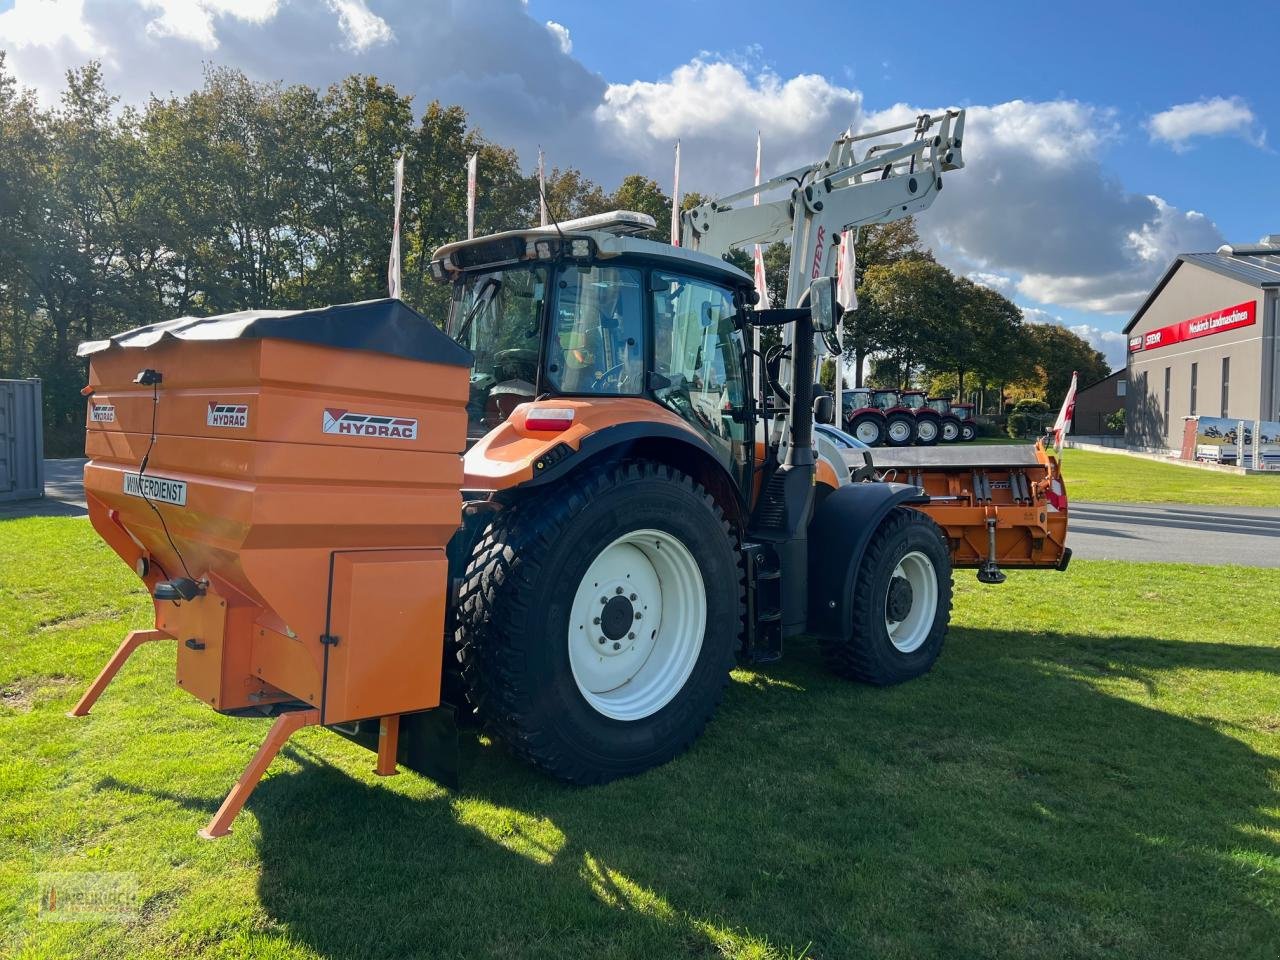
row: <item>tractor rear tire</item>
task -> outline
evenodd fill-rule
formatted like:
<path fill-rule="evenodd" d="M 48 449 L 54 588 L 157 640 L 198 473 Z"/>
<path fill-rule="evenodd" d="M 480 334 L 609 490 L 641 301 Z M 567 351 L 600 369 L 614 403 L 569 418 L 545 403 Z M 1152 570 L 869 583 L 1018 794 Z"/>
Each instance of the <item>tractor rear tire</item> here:
<path fill-rule="evenodd" d="M 961 422 L 960 433 L 960 440 L 963 442 L 971 442 L 976 439 L 977 432 L 974 424 L 967 422 Z"/>
<path fill-rule="evenodd" d="M 708 491 L 677 469 L 658 463 L 630 461 L 592 468 L 498 512 L 474 550 L 462 590 L 457 643 L 467 695 L 481 719 L 518 756 L 559 779 L 580 784 L 600 783 L 646 771 L 683 753 L 701 733 L 723 695 L 741 635 L 744 615 L 744 578 L 736 536 Z"/>
<path fill-rule="evenodd" d="M 961 424 L 958 418 L 949 415 L 941 417 L 940 428 L 940 438 L 942 442 L 947 443 L 959 442 L 961 431 Z"/>
<path fill-rule="evenodd" d="M 880 686 L 900 683 L 927 673 L 940 655 L 950 620 L 952 589 L 952 572 L 949 549 L 943 531 L 929 516 L 907 507 L 897 507 L 882 521 L 865 550 L 855 581 L 852 608 L 852 630 L 846 638 L 822 640 L 822 651 L 829 668 L 839 676 Z"/>
<path fill-rule="evenodd" d="M 917 425 L 914 415 L 899 412 L 888 415 L 885 433 L 885 441 L 889 447 L 906 447 L 914 444 L 917 432 Z"/>
<path fill-rule="evenodd" d="M 920 446 L 934 446 L 938 443 L 940 436 L 940 422 L 937 417 L 922 417 L 917 420 L 917 431 L 916 444 Z"/>
<path fill-rule="evenodd" d="M 885 441 L 885 426 L 884 421 L 881 417 L 868 413 L 864 413 L 852 418 L 849 424 L 848 433 L 869 446 L 873 447 L 882 445 Z"/>

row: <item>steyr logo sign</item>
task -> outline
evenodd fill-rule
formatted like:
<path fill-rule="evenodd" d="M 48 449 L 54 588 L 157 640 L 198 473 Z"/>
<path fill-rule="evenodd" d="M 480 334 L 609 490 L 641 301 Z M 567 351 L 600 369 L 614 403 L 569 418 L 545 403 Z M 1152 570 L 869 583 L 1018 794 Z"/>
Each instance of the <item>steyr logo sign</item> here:
<path fill-rule="evenodd" d="M 322 426 L 324 433 L 363 437 L 386 438 L 402 440 L 413 440 L 417 438 L 418 419 L 402 418 L 360 413 L 341 409 L 326 408 L 323 413 Z"/>
<path fill-rule="evenodd" d="M 1143 335 L 1132 336 L 1129 340 L 1130 353 L 1155 349 L 1254 324 L 1256 320 L 1256 300 L 1243 303 L 1151 331 Z"/>

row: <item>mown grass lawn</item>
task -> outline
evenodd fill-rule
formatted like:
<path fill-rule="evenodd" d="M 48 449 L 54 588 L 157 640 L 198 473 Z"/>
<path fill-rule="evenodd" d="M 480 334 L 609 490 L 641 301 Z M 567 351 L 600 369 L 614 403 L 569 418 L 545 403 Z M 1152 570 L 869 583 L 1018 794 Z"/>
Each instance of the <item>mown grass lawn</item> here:
<path fill-rule="evenodd" d="M 1280 507 L 1280 475 L 1238 475 L 1175 465 L 1119 454 L 1109 454 L 1068 448 L 1063 454 L 1063 474 L 1070 498 L 1087 501 Z"/>
<path fill-rule="evenodd" d="M 1013 574 L 1003 588 L 979 588 L 969 571 L 958 573 L 955 627 L 936 671 L 916 683 L 883 691 L 832 680 L 809 643 L 798 643 L 774 670 L 738 670 L 721 711 L 691 753 L 658 771 L 598 789 L 571 789 L 545 779 L 469 733 L 463 791 L 452 794 L 409 772 L 384 781 L 371 775 L 372 756 L 325 731 L 304 731 L 280 757 L 227 838 L 211 843 L 195 837 L 265 733 L 265 722 L 218 717 L 173 686 L 173 649 L 144 647 L 86 720 L 63 716 L 127 628 L 147 625 L 148 603 L 131 574 L 79 519 L 0 521 L 0 956 L 23 957 L 362 957 L 1134 957 L 1275 958 L 1280 943 L 1280 570 L 1076 562 L 1067 573 Z M 136 873 L 143 902 L 128 923 L 53 923 L 37 916 L 37 872 L 123 871 Z"/>

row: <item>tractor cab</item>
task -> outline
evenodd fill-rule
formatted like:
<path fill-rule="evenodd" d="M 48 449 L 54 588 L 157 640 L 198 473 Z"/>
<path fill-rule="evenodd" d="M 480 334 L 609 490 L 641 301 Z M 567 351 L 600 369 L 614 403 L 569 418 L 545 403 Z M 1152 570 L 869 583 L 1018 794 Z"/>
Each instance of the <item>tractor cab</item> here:
<path fill-rule="evenodd" d="M 922 391 L 912 390 L 900 391 L 899 398 L 899 402 L 902 407 L 916 411 L 925 408 L 925 396 Z"/>
<path fill-rule="evenodd" d="M 653 227 L 652 217 L 618 210 L 549 227 L 519 230 L 441 247 L 431 267 L 434 278 L 453 283 L 448 333 L 474 354 L 468 408 L 468 446 L 493 448 L 495 430 L 510 424 L 518 409 L 536 400 L 559 413 L 605 420 L 595 428 L 664 417 L 650 406 L 601 401 L 648 401 L 688 426 L 745 485 L 750 454 L 748 412 L 751 408 L 741 310 L 751 289 L 750 277 L 720 259 L 634 236 Z M 467 458 L 492 470 L 493 457 Z M 542 418 L 543 423 L 566 422 L 564 418 Z M 529 428 L 527 415 L 518 428 Z"/>
<path fill-rule="evenodd" d="M 882 411 L 887 411 L 899 406 L 899 396 L 897 390 L 885 389 L 878 389 L 873 392 L 873 405 Z"/>

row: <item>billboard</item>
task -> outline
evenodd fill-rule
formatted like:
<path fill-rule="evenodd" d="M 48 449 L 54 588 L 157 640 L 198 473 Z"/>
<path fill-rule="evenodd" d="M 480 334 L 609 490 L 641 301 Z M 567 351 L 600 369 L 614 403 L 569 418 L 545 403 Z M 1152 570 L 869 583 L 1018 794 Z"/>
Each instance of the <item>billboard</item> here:
<path fill-rule="evenodd" d="M 1255 438 L 1260 443 L 1262 468 L 1280 470 L 1280 421 L 1263 421 L 1259 423 L 1244 420 L 1243 453 L 1243 462 L 1240 462 L 1240 420 L 1220 417 L 1199 417 L 1196 425 L 1195 446 L 1195 460 L 1252 467 Z M 1255 424 L 1261 436 L 1254 438 Z"/>

